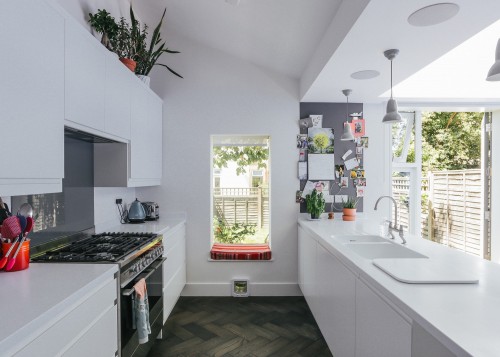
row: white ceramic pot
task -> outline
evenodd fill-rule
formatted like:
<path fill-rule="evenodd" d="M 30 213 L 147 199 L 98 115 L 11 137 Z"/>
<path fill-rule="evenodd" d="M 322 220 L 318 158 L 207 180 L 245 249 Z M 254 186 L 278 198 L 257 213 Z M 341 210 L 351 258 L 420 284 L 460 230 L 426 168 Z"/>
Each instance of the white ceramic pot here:
<path fill-rule="evenodd" d="M 142 81 L 149 87 L 150 85 L 150 79 L 152 79 L 148 76 L 141 75 L 137 75 L 138 78 Z"/>

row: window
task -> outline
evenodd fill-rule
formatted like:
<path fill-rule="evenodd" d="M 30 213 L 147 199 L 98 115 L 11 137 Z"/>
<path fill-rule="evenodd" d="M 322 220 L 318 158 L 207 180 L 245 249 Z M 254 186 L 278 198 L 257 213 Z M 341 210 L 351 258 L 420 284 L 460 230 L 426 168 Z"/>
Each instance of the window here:
<path fill-rule="evenodd" d="M 212 243 L 233 244 L 265 244 L 269 243 L 270 225 L 270 196 L 269 191 L 270 173 L 269 146 L 270 140 L 269 136 L 231 135 L 214 135 L 212 139 L 212 217 Z"/>

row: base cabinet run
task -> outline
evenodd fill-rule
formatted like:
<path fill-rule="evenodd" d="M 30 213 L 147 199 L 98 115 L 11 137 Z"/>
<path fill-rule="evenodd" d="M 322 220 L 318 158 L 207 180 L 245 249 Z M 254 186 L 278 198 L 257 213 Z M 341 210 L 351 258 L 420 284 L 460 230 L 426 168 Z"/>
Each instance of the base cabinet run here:
<path fill-rule="evenodd" d="M 163 242 L 164 246 L 164 255 L 167 259 L 163 266 L 163 299 L 164 303 L 163 314 L 163 324 L 166 321 L 178 299 L 186 283 L 186 246 L 185 235 L 186 233 L 185 224 L 183 224 L 164 234 Z"/>
<path fill-rule="evenodd" d="M 299 227 L 299 284 L 309 306 L 333 355 L 337 356 L 376 357 L 400 357 L 411 356 L 411 341 L 412 335 L 411 322 L 408 317 L 402 315 L 374 289 L 370 286 L 345 265 L 340 259 L 328 251 L 309 234 Z"/>

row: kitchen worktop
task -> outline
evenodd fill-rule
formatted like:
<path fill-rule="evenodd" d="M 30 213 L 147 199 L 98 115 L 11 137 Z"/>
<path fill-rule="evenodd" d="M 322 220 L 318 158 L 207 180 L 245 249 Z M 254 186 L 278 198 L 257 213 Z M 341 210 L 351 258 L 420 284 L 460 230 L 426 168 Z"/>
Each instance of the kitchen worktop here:
<path fill-rule="evenodd" d="M 95 229 L 96 233 L 107 232 L 150 232 L 158 234 L 163 234 L 168 231 L 174 229 L 186 221 L 186 217 L 184 213 L 163 214 L 158 220 L 152 221 L 146 221 L 142 223 L 133 223 L 121 224 L 116 222 L 112 222 L 107 224 L 97 224 Z"/>
<path fill-rule="evenodd" d="M 355 222 L 345 222 L 340 219 L 330 220 L 309 221 L 303 217 L 299 217 L 299 225 L 316 239 L 324 248 L 337 257 L 353 272 L 376 287 L 384 296 L 453 352 L 458 355 L 489 356 L 497 356 L 500 352 L 500 342 L 498 335 L 500 324 L 500 265 L 464 253 L 414 236 L 407 236 L 407 247 L 447 266 L 468 271 L 479 279 L 478 284 L 407 284 L 394 279 L 375 266 L 371 260 L 363 258 L 355 253 L 342 243 L 337 237 L 362 234 L 378 234 L 378 223 L 360 213 Z M 395 242 L 400 243 L 399 238 Z"/>
<path fill-rule="evenodd" d="M 0 313 L 2 324 L 0 324 L 0 350 L 2 355 L 9 356 L 54 324 L 66 314 L 86 299 L 87 296 L 100 287 L 105 281 L 110 279 L 118 269 L 117 264 L 81 264 L 73 263 L 69 264 L 61 263 L 46 264 L 42 263 L 31 263 L 28 269 L 15 272 L 0 272 L 1 287 L 0 292 Z"/>

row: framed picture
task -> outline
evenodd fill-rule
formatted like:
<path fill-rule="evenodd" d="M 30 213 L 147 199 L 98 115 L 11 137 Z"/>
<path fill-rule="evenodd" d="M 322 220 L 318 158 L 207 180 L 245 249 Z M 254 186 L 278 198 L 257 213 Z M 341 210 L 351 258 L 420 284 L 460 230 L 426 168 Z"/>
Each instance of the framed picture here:
<path fill-rule="evenodd" d="M 363 119 L 353 119 L 351 125 L 351 127 L 353 134 L 354 137 L 361 137 L 365 135 L 365 120 Z"/>
<path fill-rule="evenodd" d="M 334 129 L 330 128 L 313 128 L 308 128 L 308 146 L 309 154 L 334 154 Z"/>

